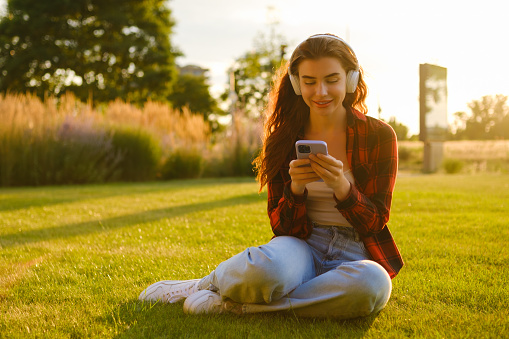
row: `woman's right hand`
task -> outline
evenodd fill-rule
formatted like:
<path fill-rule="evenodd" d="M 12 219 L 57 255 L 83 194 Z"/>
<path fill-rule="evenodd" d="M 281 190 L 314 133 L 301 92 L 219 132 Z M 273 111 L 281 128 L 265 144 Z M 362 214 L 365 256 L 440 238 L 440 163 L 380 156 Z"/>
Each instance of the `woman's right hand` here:
<path fill-rule="evenodd" d="M 291 190 L 294 195 L 303 195 L 305 191 L 306 184 L 319 180 L 320 178 L 311 167 L 309 159 L 298 159 L 290 161 L 290 165 L 289 174 L 292 180 L 291 185 Z"/>

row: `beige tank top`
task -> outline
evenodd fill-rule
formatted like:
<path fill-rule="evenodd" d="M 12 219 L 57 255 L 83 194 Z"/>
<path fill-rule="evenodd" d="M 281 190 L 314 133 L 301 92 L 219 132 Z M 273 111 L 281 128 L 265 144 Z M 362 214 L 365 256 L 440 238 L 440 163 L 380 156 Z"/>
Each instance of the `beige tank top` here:
<path fill-rule="evenodd" d="M 306 203 L 307 214 L 312 221 L 321 225 L 352 226 L 335 207 L 336 206 L 336 202 L 333 196 L 333 190 L 327 186 L 323 181 L 318 182 L 313 182 L 306 185 L 308 192 Z M 348 181 L 353 185 L 356 183 L 351 170 L 349 170 L 343 173 Z"/>

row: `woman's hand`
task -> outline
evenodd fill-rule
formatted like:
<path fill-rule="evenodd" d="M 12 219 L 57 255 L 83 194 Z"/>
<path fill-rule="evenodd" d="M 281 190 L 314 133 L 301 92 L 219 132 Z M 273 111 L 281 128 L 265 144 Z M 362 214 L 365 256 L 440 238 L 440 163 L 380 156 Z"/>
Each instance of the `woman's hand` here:
<path fill-rule="evenodd" d="M 310 165 L 313 170 L 325 183 L 329 187 L 333 190 L 335 195 L 338 200 L 344 200 L 350 191 L 351 185 L 344 175 L 343 166 L 343 162 L 334 158 L 330 155 L 319 154 L 315 155 L 310 153 Z"/>
<path fill-rule="evenodd" d="M 304 194 L 306 184 L 319 180 L 320 178 L 310 165 L 311 161 L 308 159 L 297 159 L 290 162 L 290 166 L 289 173 L 292 181 L 291 186 L 292 193 L 296 195 L 300 195 Z"/>

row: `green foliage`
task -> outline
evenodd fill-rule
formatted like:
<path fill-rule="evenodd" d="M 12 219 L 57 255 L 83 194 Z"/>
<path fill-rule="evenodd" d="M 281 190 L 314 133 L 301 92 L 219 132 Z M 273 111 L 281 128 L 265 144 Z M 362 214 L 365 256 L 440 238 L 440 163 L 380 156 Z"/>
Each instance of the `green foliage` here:
<path fill-rule="evenodd" d="M 90 122 L 80 123 L 73 123 L 69 121 L 63 125 L 57 133 L 57 139 L 46 139 L 50 144 L 42 147 L 44 151 L 48 151 L 46 155 L 42 152 L 36 152 L 36 156 L 34 159 L 34 167 L 37 171 L 37 176 L 41 179 L 35 184 L 72 184 L 98 182 L 102 182 L 116 178 L 116 167 L 121 158 L 114 148 L 111 141 L 111 137 L 106 130 L 94 127 Z M 37 143 L 36 149 L 41 146 Z"/>
<path fill-rule="evenodd" d="M 68 120 L 55 131 L 48 128 L 42 135 L 27 136 L 28 130 L 23 134 L 14 134 L 10 136 L 9 146 L 0 148 L 0 177 L 2 186 L 35 185 L 78 184 L 121 180 L 128 181 L 155 180 L 161 154 L 161 149 L 158 142 L 150 133 L 136 128 L 114 126 L 109 129 L 95 126 L 89 121 L 77 121 Z"/>
<path fill-rule="evenodd" d="M 410 160 L 411 157 L 413 152 L 411 148 L 407 147 L 399 147 L 398 149 L 398 153 L 399 161 L 406 161 Z"/>
<path fill-rule="evenodd" d="M 260 33 L 255 40 L 253 50 L 246 52 L 242 57 L 238 58 L 230 68 L 230 72 L 234 74 L 235 84 L 235 91 L 237 98 L 236 108 L 250 112 L 256 115 L 263 111 L 267 104 L 268 94 L 271 87 L 273 77 L 276 71 L 282 64 L 283 60 L 282 49 L 286 46 L 285 39 L 282 35 L 275 33 L 275 26 L 271 25 L 269 34 Z M 222 99 L 228 98 L 228 91 L 223 94 Z"/>
<path fill-rule="evenodd" d="M 171 13 L 164 0 L 149 0 L 145 1 L 129 0 L 77 0 L 73 1 L 63 0 L 44 1 L 32 0 L 19 1 L 9 0 L 6 15 L 0 22 L 0 92 L 35 92 L 40 98 L 49 93 L 57 95 L 71 90 L 83 102 L 92 97 L 94 101 L 105 102 L 119 98 L 133 102 L 143 102 L 149 98 L 153 100 L 165 100 L 171 90 L 171 86 L 176 76 L 174 61 L 176 54 L 169 40 L 174 23 L 170 17 Z"/>
<path fill-rule="evenodd" d="M 443 162 L 443 167 L 447 174 L 456 174 L 461 172 L 464 166 L 464 162 L 460 160 L 456 159 L 445 159 Z"/>
<path fill-rule="evenodd" d="M 400 171 L 411 172 L 419 172 L 422 170 L 423 152 L 423 148 L 422 143 L 407 143 L 403 142 L 398 145 L 398 167 Z"/>
<path fill-rule="evenodd" d="M 255 175 L 254 167 L 252 162 L 257 155 L 261 147 L 260 143 L 259 132 L 261 128 L 260 119 L 254 119 L 244 116 L 238 115 L 233 119 L 231 128 L 222 135 L 220 140 L 216 146 L 210 152 L 204 174 L 207 177 L 218 177 L 251 176 Z"/>
<path fill-rule="evenodd" d="M 202 172 L 204 165 L 204 160 L 200 151 L 192 149 L 178 149 L 172 153 L 171 153 L 163 165 L 161 171 L 161 179 L 170 179 L 199 178 Z"/>
<path fill-rule="evenodd" d="M 111 131 L 85 123 L 67 122 L 59 128 L 56 132 L 49 130 L 44 134 L 31 138 L 21 135 L 17 137 L 11 137 L 9 149 L 9 153 L 0 150 L 0 168 L 1 186 L 38 185 L 79 184 L 122 180 L 127 181 L 155 180 L 161 154 L 160 144 L 149 133 L 131 128 L 121 127 L 114 127 Z"/>
<path fill-rule="evenodd" d="M 509 198 L 509 179 L 507 175 L 423 175 L 398 178 L 391 211 L 390 229 L 407 264 L 393 281 L 392 295 L 385 309 L 375 316 L 344 321 L 295 318 L 291 312 L 237 316 L 228 314 L 200 316 L 184 315 L 181 304 L 140 303 L 137 299 L 139 292 L 158 280 L 200 278 L 211 272 L 218 264 L 250 246 L 259 246 L 269 241 L 272 235 L 268 221 L 266 194 L 259 195 L 254 179 L 208 179 L 146 183 L 4 189 L 0 190 L 0 336 L 7 338 L 41 337 L 50 338 L 86 337 L 95 338 L 358 338 L 506 338 L 509 310 L 509 290 L 506 285 L 509 268 L 507 205 Z"/>
<path fill-rule="evenodd" d="M 509 107 L 507 103 L 508 97 L 500 94 L 493 96 L 485 96 L 478 100 L 474 100 L 468 104 L 472 114 L 469 115 L 464 112 L 459 112 L 455 113 L 457 129 L 455 139 L 483 140 L 492 139 L 509 139 Z"/>
<path fill-rule="evenodd" d="M 240 143 L 236 143 L 233 152 L 228 154 L 231 154 L 231 158 L 227 160 L 227 163 L 231 164 L 232 172 L 237 176 L 254 176 L 255 174 L 254 168 L 252 164 L 253 161 L 256 157 L 259 150 L 255 150 L 248 146 Z"/>
<path fill-rule="evenodd" d="M 122 157 L 118 165 L 120 172 L 119 179 L 125 181 L 143 181 L 155 179 L 161 155 L 161 148 L 157 140 L 148 132 L 144 130 L 132 127 L 114 127 L 112 142 L 114 148 L 120 153 Z"/>
<path fill-rule="evenodd" d="M 43 134 L 30 136 L 31 131 L 27 131 L 23 134 L 11 134 L 9 142 L 9 146 L 0 151 L 0 166 L 1 186 L 35 185 L 76 184 L 103 182 L 116 179 L 118 174 L 116 169 L 121 156 L 113 148 L 110 135 L 104 130 L 95 127 L 90 124 L 68 120 L 56 131 L 46 130 Z"/>
<path fill-rule="evenodd" d="M 205 168 L 203 176 L 206 177 L 240 177 L 249 176 L 254 177 L 255 175 L 254 169 L 252 162 L 256 156 L 257 151 L 247 145 L 239 143 L 236 143 L 230 147 L 223 148 L 223 154 L 217 154 L 210 158 Z"/>
<path fill-rule="evenodd" d="M 10 94 L 5 96 L 0 95 L 0 146 L 0 186 L 67 184 L 92 183 L 110 181 L 143 181 L 156 179 L 195 178 L 201 176 L 207 167 L 206 175 L 229 176 L 252 175 L 251 165 L 252 157 L 258 146 L 253 140 L 259 141 L 259 129 L 253 119 L 246 122 L 241 126 L 237 122 L 235 132 L 225 131 L 222 135 L 216 134 L 215 145 L 209 145 L 209 127 L 201 115 L 192 114 L 186 108 L 181 112 L 170 108 L 167 104 L 148 102 L 141 109 L 118 100 L 99 111 L 78 101 L 72 96 L 50 97 L 43 101 L 32 95 Z M 169 149 L 174 153 L 168 154 Z"/>
<path fill-rule="evenodd" d="M 202 114 L 206 120 L 208 115 L 218 110 L 215 99 L 210 94 L 206 76 L 198 76 L 190 74 L 180 74 L 178 77 L 172 93 L 168 98 L 174 108 L 179 109 L 186 107 L 192 112 Z"/>

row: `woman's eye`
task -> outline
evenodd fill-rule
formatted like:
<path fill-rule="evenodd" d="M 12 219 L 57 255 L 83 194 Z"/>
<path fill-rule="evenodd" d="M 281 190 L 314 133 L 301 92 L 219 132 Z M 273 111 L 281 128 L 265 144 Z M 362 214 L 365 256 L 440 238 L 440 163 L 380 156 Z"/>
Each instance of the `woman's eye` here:
<path fill-rule="evenodd" d="M 339 81 L 339 79 L 331 79 L 327 81 L 330 83 L 335 83 Z"/>
<path fill-rule="evenodd" d="M 304 82 L 305 85 L 313 85 L 316 83 L 312 82 Z"/>

